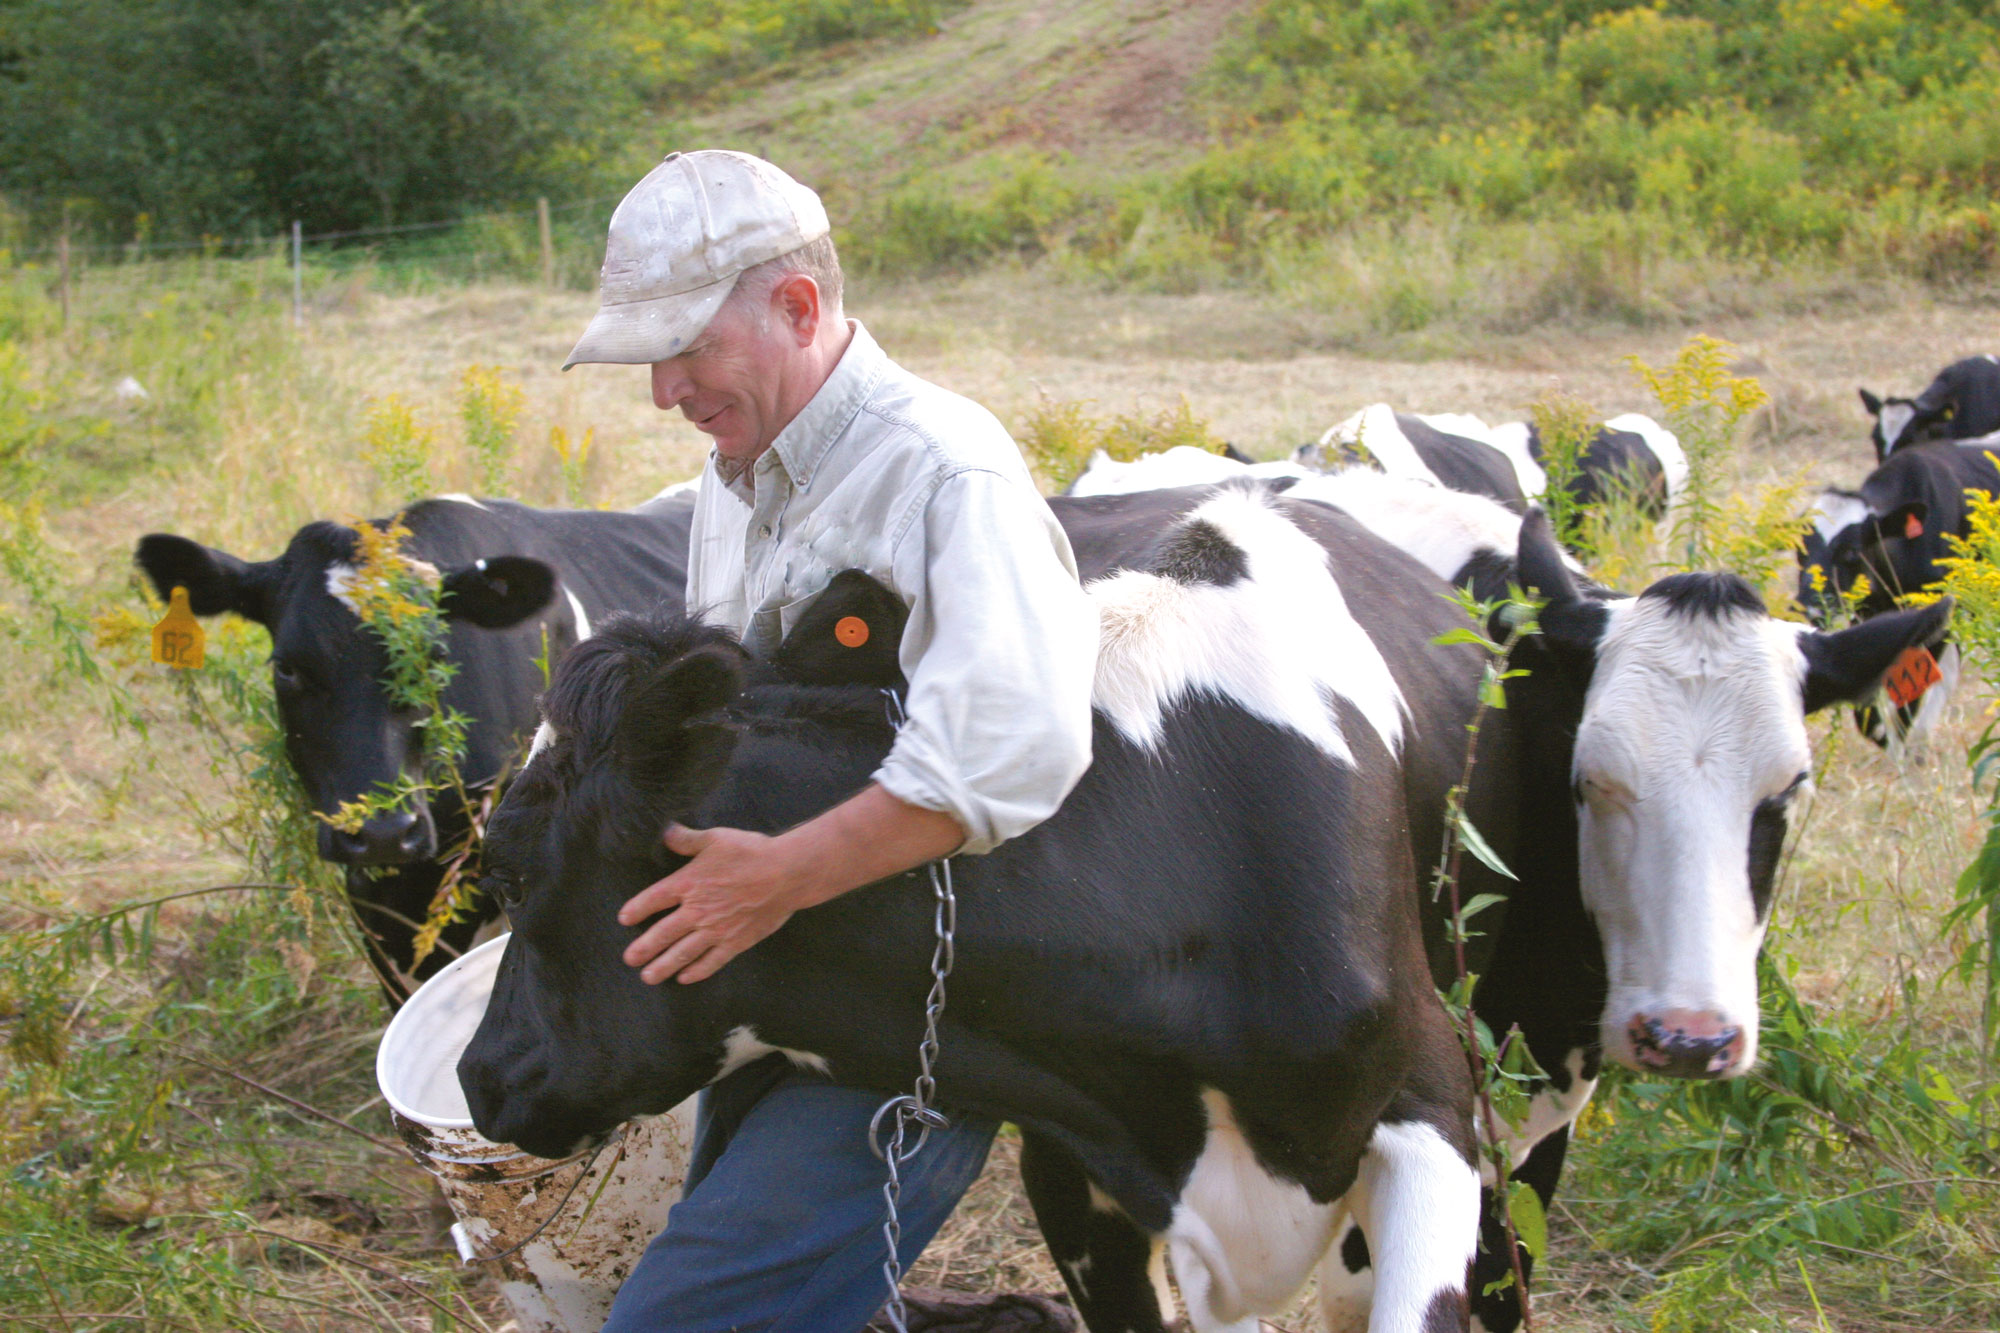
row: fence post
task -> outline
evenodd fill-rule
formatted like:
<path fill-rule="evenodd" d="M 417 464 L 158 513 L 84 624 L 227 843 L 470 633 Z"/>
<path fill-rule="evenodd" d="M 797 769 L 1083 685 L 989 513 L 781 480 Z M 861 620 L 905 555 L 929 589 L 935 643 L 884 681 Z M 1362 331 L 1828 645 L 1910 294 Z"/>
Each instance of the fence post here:
<path fill-rule="evenodd" d="M 542 263 L 542 280 L 545 288 L 554 288 L 554 258 L 549 203 L 547 197 L 538 197 L 537 212 Z"/>
<path fill-rule="evenodd" d="M 64 230 L 59 237 L 57 245 L 59 262 L 59 285 L 62 326 L 66 330 L 70 322 L 71 302 L 71 253 L 69 232 L 66 225 Z"/>
<path fill-rule="evenodd" d="M 293 312 L 295 327 L 303 329 L 302 299 L 302 229 L 300 221 L 295 219 L 292 225 Z"/>

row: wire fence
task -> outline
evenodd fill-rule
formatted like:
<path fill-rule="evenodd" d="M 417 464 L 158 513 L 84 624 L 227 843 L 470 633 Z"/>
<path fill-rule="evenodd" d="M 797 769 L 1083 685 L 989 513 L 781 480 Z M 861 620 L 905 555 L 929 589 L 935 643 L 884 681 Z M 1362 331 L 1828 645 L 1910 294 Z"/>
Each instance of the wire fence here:
<path fill-rule="evenodd" d="M 87 291 L 134 290 L 211 268 L 242 268 L 242 261 L 260 261 L 264 269 L 287 269 L 294 319 L 303 322 L 311 294 L 364 274 L 372 287 L 407 290 L 485 280 L 510 280 L 586 290 L 595 284 L 608 218 L 618 199 L 614 196 L 555 203 L 542 199 L 523 209 L 486 212 L 449 220 L 313 232 L 301 220 L 285 233 L 153 240 L 142 234 L 125 243 L 80 242 L 68 237 L 21 247 L 0 244 L 0 269 L 40 271 L 59 292 L 65 313 Z"/>

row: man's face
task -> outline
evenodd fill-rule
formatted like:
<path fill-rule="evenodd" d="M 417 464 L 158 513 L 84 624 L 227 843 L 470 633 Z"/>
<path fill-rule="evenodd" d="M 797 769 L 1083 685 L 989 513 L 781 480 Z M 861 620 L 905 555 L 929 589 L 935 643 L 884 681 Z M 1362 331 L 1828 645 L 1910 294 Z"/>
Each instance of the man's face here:
<path fill-rule="evenodd" d="M 746 292 L 733 293 L 699 337 L 681 354 L 651 366 L 653 400 L 662 411 L 678 407 L 686 418 L 711 437 L 720 456 L 737 461 L 750 461 L 767 449 L 791 416 L 781 410 L 787 371 L 800 349 L 783 319 L 764 312 L 765 302 L 753 301 Z"/>

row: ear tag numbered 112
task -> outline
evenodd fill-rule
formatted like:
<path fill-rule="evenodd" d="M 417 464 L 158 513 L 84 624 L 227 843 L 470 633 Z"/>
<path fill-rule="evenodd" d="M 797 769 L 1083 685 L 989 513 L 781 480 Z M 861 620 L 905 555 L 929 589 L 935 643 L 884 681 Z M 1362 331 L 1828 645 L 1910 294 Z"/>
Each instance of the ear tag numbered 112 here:
<path fill-rule="evenodd" d="M 169 607 L 163 618 L 154 626 L 151 636 L 151 657 L 153 662 L 177 669 L 200 669 L 204 663 L 205 631 L 191 611 L 186 587 L 176 586 L 171 590 Z"/>
<path fill-rule="evenodd" d="M 1885 678 L 1884 687 L 1891 700 L 1899 707 L 1908 707 L 1942 679 L 1942 675 L 1932 654 L 1923 646 L 1911 646 L 1900 655 Z"/>

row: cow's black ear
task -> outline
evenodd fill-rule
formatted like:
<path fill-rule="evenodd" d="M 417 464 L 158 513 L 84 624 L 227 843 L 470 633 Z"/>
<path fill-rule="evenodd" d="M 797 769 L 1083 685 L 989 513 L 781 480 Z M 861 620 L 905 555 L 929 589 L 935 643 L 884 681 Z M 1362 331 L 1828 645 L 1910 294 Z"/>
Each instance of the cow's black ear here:
<path fill-rule="evenodd" d="M 716 766 L 725 760 L 730 747 L 725 728 L 712 716 L 738 696 L 743 688 L 747 662 L 741 649 L 734 644 L 715 643 L 691 651 L 658 668 L 636 684 L 618 728 L 618 754 L 631 769 L 649 780 L 700 785 Z"/>
<path fill-rule="evenodd" d="M 271 614 L 271 592 L 276 582 L 276 562 L 251 563 L 179 536 L 155 533 L 141 537 L 134 556 L 162 602 L 169 600 L 176 585 L 188 589 L 190 609 L 197 615 L 209 616 L 231 611 L 268 627 Z"/>
<path fill-rule="evenodd" d="M 1835 633 L 1810 632 L 1801 635 L 1798 643 L 1808 665 L 1804 688 L 1804 707 L 1807 714 L 1840 702 L 1861 702 L 1872 698 L 1898 657 L 1912 646 L 1934 647 L 1943 638 L 1952 609 L 1952 599 L 1947 597 L 1932 605 L 1884 614 Z"/>
<path fill-rule="evenodd" d="M 461 621 L 486 629 L 509 629 L 547 608 L 555 592 L 556 574 L 544 561 L 519 556 L 496 556 L 444 573 L 441 582 L 441 609 L 448 620 Z"/>
<path fill-rule="evenodd" d="M 1858 394 L 1865 409 L 1871 416 L 1879 417 L 1882 405 L 1882 400 L 1865 388 L 1860 388 Z"/>
<path fill-rule="evenodd" d="M 1222 451 L 1222 456 L 1230 461 L 1246 465 L 1253 464 L 1255 460 L 1231 443 L 1225 442 Z"/>
<path fill-rule="evenodd" d="M 1517 546 L 1517 576 L 1523 590 L 1545 601 L 1537 618 L 1542 635 L 1555 645 L 1581 653 L 1593 653 L 1607 617 L 1603 604 L 1583 597 L 1555 539 L 1547 514 L 1540 507 L 1532 507 L 1522 523 Z"/>
<path fill-rule="evenodd" d="M 836 574 L 826 588 L 802 614 L 770 660 L 780 679 L 803 685 L 857 685 L 900 690 L 905 682 L 900 666 L 900 648 L 908 612 L 900 597 L 864 571 L 849 569 Z"/>
<path fill-rule="evenodd" d="M 1925 534 L 1928 518 L 1928 504 L 1919 500 L 1897 505 L 1880 514 L 1873 515 L 1873 526 L 1879 539 L 1914 539 Z"/>

